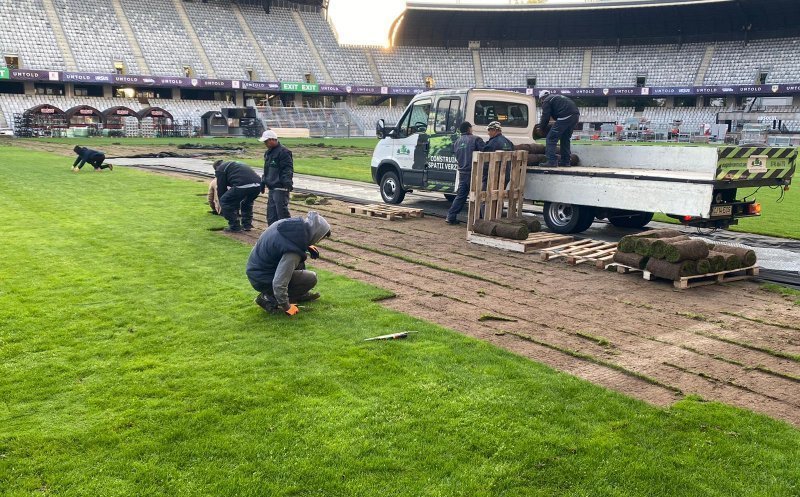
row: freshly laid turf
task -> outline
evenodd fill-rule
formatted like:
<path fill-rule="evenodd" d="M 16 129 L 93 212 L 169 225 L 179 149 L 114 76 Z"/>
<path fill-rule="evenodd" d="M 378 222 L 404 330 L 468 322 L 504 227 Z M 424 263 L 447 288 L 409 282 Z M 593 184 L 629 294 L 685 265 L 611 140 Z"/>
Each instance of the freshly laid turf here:
<path fill-rule="evenodd" d="M 0 234 L 0 494 L 4 495 L 435 496 L 611 495 L 616 496 L 795 496 L 800 490 L 800 432 L 783 423 L 723 405 L 687 398 L 669 409 L 658 409 L 597 387 L 461 335 L 384 309 L 372 300 L 387 296 L 383 291 L 321 272 L 322 300 L 309 305 L 296 319 L 268 316 L 256 307 L 243 271 L 249 247 L 208 230 L 224 223 L 206 213 L 204 184 L 128 170 L 70 173 L 60 157 L 0 146 Z M 364 343 L 362 338 L 405 330 L 419 331 L 406 341 Z"/>
<path fill-rule="evenodd" d="M 211 145 L 216 144 L 230 146 L 244 146 L 258 148 L 264 147 L 256 138 L 234 137 L 164 138 L 131 138 L 109 137 L 92 137 L 90 138 L 38 138 L 34 140 L 52 143 L 73 144 L 78 143 L 91 147 L 102 147 L 114 144 L 129 145 L 178 145 L 187 143 Z M 371 152 L 374 148 L 377 141 L 377 138 L 281 138 L 281 142 L 288 146 L 301 145 L 315 145 L 321 143 L 338 147 L 351 147 L 359 149 L 367 149 Z"/>

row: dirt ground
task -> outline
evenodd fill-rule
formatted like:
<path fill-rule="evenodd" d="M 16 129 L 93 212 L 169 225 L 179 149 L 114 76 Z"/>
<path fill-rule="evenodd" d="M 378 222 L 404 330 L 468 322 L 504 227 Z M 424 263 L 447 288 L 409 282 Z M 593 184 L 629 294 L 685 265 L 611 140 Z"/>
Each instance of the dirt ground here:
<path fill-rule="evenodd" d="M 301 201 L 293 201 L 290 208 L 295 216 L 312 209 L 321 212 L 332 225 L 332 237 L 320 244 L 322 258 L 313 265 L 392 291 L 395 296 L 380 303 L 384 306 L 444 326 L 608 388 L 662 407 L 690 394 L 752 410 L 800 426 L 800 308 L 782 296 L 764 291 L 754 282 L 739 282 L 678 291 L 668 282 L 649 282 L 634 274 L 623 275 L 586 266 L 570 266 L 561 261 L 540 262 L 535 254 L 511 253 L 467 243 L 465 226 L 448 226 L 439 218 L 387 221 L 351 214 L 343 203 L 332 200 L 326 205 L 310 206 Z M 255 231 L 231 236 L 252 244 L 264 228 L 265 198 L 258 198 Z M 486 319 L 487 315 L 505 320 Z"/>

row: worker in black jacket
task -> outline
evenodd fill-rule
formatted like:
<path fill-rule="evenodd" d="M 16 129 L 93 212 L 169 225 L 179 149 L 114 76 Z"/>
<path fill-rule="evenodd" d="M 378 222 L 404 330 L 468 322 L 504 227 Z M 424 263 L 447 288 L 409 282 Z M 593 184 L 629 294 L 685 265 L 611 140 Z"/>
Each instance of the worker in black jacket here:
<path fill-rule="evenodd" d="M 281 219 L 290 218 L 288 206 L 290 193 L 293 188 L 293 160 L 292 151 L 280 144 L 277 134 L 271 130 L 267 130 L 262 134 L 260 141 L 264 142 L 267 149 L 264 155 L 264 174 L 262 178 L 262 193 L 265 189 L 269 191 L 267 207 L 267 223 L 271 224 Z"/>
<path fill-rule="evenodd" d="M 79 146 L 75 146 L 73 150 L 78 156 L 73 164 L 72 171 L 75 172 L 79 172 L 85 163 L 89 163 L 94 167 L 95 171 L 99 171 L 103 169 L 113 170 L 113 165 L 109 164 L 104 164 L 106 157 L 104 153 L 102 152 Z"/>
<path fill-rule="evenodd" d="M 261 190 L 261 177 L 249 166 L 241 162 L 217 160 L 214 165 L 221 215 L 227 220 L 229 225 L 224 231 L 231 232 L 248 231 L 252 230 L 253 212 L 253 205 Z"/>
<path fill-rule="evenodd" d="M 555 95 L 546 90 L 542 90 L 539 94 L 540 103 L 542 111 L 541 119 L 539 125 L 542 129 L 546 129 L 551 118 L 555 121 L 546 136 L 546 156 L 547 160 L 546 167 L 570 167 L 571 145 L 571 137 L 574 130 L 579 121 L 580 115 L 577 105 L 569 98 L 562 95 Z M 556 151 L 556 145 L 560 140 L 560 162 L 557 164 Z"/>
<path fill-rule="evenodd" d="M 502 124 L 498 121 L 492 121 L 487 127 L 487 131 L 490 138 L 485 144 L 482 151 L 485 152 L 493 152 L 514 151 L 514 144 L 502 134 Z M 485 163 L 483 169 L 483 184 L 482 188 L 485 190 L 487 185 L 489 169 L 488 163 Z M 506 173 L 506 184 L 510 183 L 510 168 L 507 168 Z"/>

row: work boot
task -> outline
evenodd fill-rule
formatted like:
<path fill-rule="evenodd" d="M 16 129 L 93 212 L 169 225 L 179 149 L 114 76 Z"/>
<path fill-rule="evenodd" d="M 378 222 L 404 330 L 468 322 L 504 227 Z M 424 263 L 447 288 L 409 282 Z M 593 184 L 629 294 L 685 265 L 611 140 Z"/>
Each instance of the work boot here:
<path fill-rule="evenodd" d="M 113 171 L 113 164 L 105 164 L 107 165 L 109 170 L 112 171 Z"/>
<path fill-rule="evenodd" d="M 315 301 L 321 297 L 320 293 L 316 292 L 308 292 L 294 299 L 290 299 L 291 303 L 298 303 Z"/>
<path fill-rule="evenodd" d="M 223 229 L 224 232 L 229 233 L 238 233 L 242 231 L 242 230 L 241 226 L 228 226 Z"/>
<path fill-rule="evenodd" d="M 262 293 L 255 298 L 254 302 L 266 312 L 271 313 L 278 313 L 279 311 L 277 304 L 277 302 L 274 298 Z"/>
<path fill-rule="evenodd" d="M 242 230 L 248 232 L 252 230 L 253 228 L 253 226 L 251 225 L 243 225 L 242 228 Z"/>
<path fill-rule="evenodd" d="M 80 172 L 80 169 L 78 167 L 74 167 L 73 166 L 72 171 L 78 173 L 76 172 Z"/>
<path fill-rule="evenodd" d="M 456 219 L 450 220 L 452 219 L 446 219 L 446 224 L 451 225 L 459 225 L 460 223 L 460 221 Z"/>

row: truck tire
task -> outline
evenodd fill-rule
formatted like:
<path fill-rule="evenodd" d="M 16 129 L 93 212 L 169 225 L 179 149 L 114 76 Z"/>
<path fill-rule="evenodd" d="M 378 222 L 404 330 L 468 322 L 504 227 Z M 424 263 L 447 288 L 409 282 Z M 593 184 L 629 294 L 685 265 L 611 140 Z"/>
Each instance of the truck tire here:
<path fill-rule="evenodd" d="M 389 171 L 382 176 L 380 182 L 380 192 L 384 202 L 390 204 L 400 204 L 404 200 L 405 192 L 397 175 L 394 171 Z"/>
<path fill-rule="evenodd" d="M 591 207 L 562 203 L 552 202 L 545 202 L 543 214 L 545 222 L 551 232 L 562 234 L 578 233 L 584 231 L 590 227 L 594 220 L 595 216 L 595 210 Z"/>
<path fill-rule="evenodd" d="M 609 217 L 609 221 L 613 226 L 623 228 L 641 228 L 647 225 L 653 219 L 654 213 L 640 212 L 635 214 L 627 216 Z"/>
<path fill-rule="evenodd" d="M 444 195 L 447 200 L 447 201 L 452 203 L 455 198 L 456 198 L 456 194 L 444 194 Z"/>

